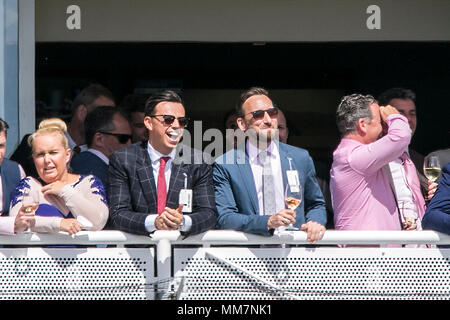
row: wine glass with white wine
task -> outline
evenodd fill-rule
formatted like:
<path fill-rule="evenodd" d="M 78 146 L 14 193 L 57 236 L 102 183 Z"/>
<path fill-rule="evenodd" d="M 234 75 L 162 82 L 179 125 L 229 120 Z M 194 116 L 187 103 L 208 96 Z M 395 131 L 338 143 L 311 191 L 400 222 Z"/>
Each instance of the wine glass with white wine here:
<path fill-rule="evenodd" d="M 433 181 L 431 182 L 436 182 L 439 177 L 441 172 L 441 168 L 438 157 L 436 156 L 431 156 L 427 158 L 426 158 L 424 162 L 424 168 L 423 166 L 424 173 L 428 180 Z"/>
<path fill-rule="evenodd" d="M 302 198 L 302 189 L 300 184 L 296 185 L 290 185 L 289 182 L 286 186 L 285 191 L 285 203 L 288 209 L 295 211 L 300 204 L 301 204 Z M 300 229 L 298 228 L 293 226 L 292 222 L 290 225 L 286 227 L 286 230 L 291 231 L 295 231 Z"/>
<path fill-rule="evenodd" d="M 24 211 L 29 214 L 29 213 L 33 213 L 34 214 L 37 209 L 39 205 L 34 199 L 29 189 L 25 189 L 23 192 L 22 205 L 24 207 Z M 27 233 L 31 232 L 30 228 L 29 228 L 24 232 L 28 232 Z"/>

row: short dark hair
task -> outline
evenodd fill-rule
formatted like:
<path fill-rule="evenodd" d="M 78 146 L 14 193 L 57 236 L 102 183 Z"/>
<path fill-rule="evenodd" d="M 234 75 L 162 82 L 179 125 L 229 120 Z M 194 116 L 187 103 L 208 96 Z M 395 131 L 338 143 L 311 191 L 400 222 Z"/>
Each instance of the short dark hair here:
<path fill-rule="evenodd" d="M 7 131 L 9 128 L 9 126 L 6 121 L 1 118 L 0 119 L 0 132 L 5 132 L 5 135 L 7 135 Z"/>
<path fill-rule="evenodd" d="M 89 85 L 81 90 L 81 91 L 75 98 L 72 103 L 72 114 L 75 112 L 78 106 L 83 104 L 89 109 L 93 103 L 98 97 L 103 96 L 115 101 L 114 97 L 111 91 L 105 87 L 99 84 L 95 83 Z M 87 110 L 90 112 L 92 110 Z"/>
<path fill-rule="evenodd" d="M 387 90 L 380 94 L 379 98 L 378 96 L 378 101 L 380 106 L 386 106 L 389 102 L 390 100 L 395 99 L 409 99 L 415 102 L 416 96 L 414 92 L 412 90 L 404 88 L 397 87 L 395 88 L 391 88 Z"/>
<path fill-rule="evenodd" d="M 264 95 L 270 98 L 267 90 L 261 87 L 251 87 L 251 88 L 245 91 L 241 94 L 237 103 L 236 106 L 235 112 L 237 117 L 243 117 L 244 115 L 242 109 L 242 107 L 246 100 L 247 100 L 251 97 L 257 95 Z"/>
<path fill-rule="evenodd" d="M 357 123 L 359 119 L 363 118 L 372 121 L 373 116 L 370 107 L 371 104 L 376 103 L 376 99 L 372 95 L 352 94 L 342 98 L 336 112 L 336 120 L 337 126 L 342 136 L 344 136 L 349 133 L 354 132 L 357 128 Z"/>
<path fill-rule="evenodd" d="M 130 114 L 136 112 L 140 112 L 145 113 L 145 105 L 148 98 L 148 95 L 140 94 L 136 94 L 132 93 L 134 94 L 129 94 L 124 97 L 119 107 L 121 111 L 129 115 Z"/>
<path fill-rule="evenodd" d="M 113 118 L 115 114 L 121 114 L 118 108 L 110 106 L 101 106 L 96 108 L 91 112 L 87 116 L 84 123 L 85 129 L 85 139 L 88 147 L 91 147 L 93 140 L 95 134 L 100 131 L 104 131 L 108 132 L 115 129 L 113 122 Z"/>
<path fill-rule="evenodd" d="M 162 102 L 174 102 L 182 104 L 184 107 L 184 104 L 181 97 L 175 91 L 169 90 L 164 90 L 154 94 L 148 98 L 145 104 L 145 116 L 148 116 L 153 115 L 154 110 L 157 104 L 161 103 Z"/>

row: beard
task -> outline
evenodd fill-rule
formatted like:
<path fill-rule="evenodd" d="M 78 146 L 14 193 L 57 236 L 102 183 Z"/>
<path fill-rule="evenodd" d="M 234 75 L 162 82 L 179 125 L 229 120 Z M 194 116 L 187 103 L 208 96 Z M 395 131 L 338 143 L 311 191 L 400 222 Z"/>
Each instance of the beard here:
<path fill-rule="evenodd" d="M 253 145 L 257 146 L 261 149 L 265 149 L 272 141 L 278 141 L 279 139 L 279 133 L 278 129 L 272 128 L 267 128 L 259 129 L 257 132 L 255 129 L 251 128 L 245 131 L 245 135 L 250 141 Z"/>

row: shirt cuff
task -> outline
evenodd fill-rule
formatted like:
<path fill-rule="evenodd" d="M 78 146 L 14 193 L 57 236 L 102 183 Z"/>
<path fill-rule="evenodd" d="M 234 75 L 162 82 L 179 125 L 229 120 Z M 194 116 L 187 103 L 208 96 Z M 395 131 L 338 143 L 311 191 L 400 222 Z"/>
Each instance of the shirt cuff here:
<path fill-rule="evenodd" d="M 151 214 L 147 216 L 145 220 L 145 227 L 147 231 L 147 232 L 151 233 L 155 231 L 156 231 L 155 221 L 158 215 L 156 214 Z"/>
<path fill-rule="evenodd" d="M 7 216 L 5 217 L 0 217 L 0 234 L 9 235 L 13 235 L 15 234 L 14 229 L 15 217 L 11 216 Z"/>
<path fill-rule="evenodd" d="M 190 230 L 192 226 L 192 220 L 190 216 L 188 215 L 183 215 L 183 224 L 180 228 L 180 231 L 185 232 L 191 231 Z"/>

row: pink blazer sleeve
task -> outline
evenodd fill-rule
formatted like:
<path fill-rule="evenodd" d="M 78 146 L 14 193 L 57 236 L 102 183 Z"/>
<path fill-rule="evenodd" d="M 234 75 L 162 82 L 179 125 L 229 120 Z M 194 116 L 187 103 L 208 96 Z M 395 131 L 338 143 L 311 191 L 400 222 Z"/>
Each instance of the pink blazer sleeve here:
<path fill-rule="evenodd" d="M 389 162 L 398 158 L 407 148 L 410 142 L 411 136 L 411 131 L 406 117 L 399 114 L 395 114 L 387 117 L 388 133 L 383 137 L 373 143 L 360 145 L 353 149 L 348 157 L 350 166 L 356 171 L 363 175 L 372 175 Z"/>

